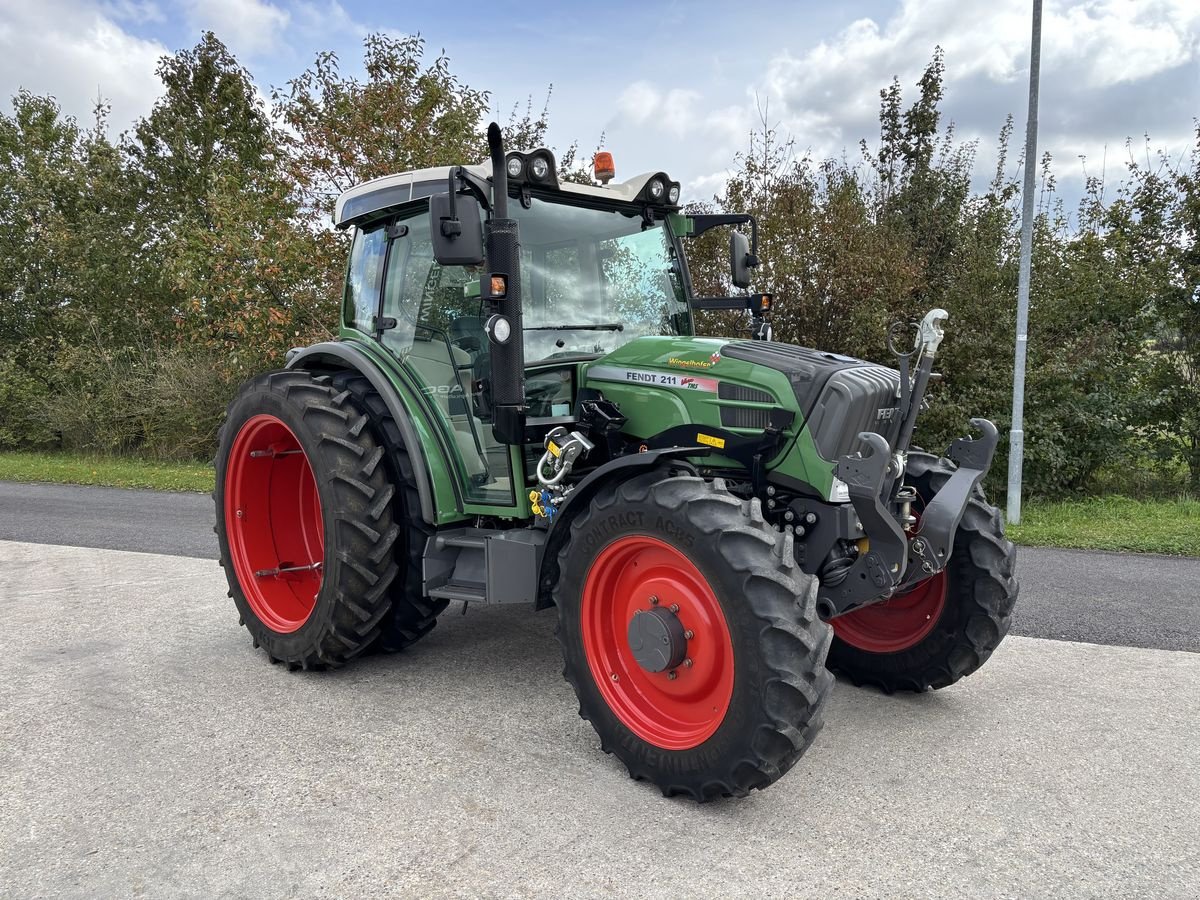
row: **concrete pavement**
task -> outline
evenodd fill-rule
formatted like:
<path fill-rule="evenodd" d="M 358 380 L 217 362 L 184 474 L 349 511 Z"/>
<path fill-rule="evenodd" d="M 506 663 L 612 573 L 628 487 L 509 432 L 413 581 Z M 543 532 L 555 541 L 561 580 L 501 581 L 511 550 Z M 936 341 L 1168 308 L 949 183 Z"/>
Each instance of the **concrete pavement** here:
<path fill-rule="evenodd" d="M 818 742 L 787 777 L 745 801 L 695 805 L 633 782 L 599 747 L 561 676 L 551 614 L 504 607 L 445 616 L 432 635 L 404 655 L 363 659 L 337 673 L 288 673 L 252 649 L 211 560 L 0 541 L 0 604 L 7 646 L 0 662 L 0 891 L 11 897 L 423 896 L 852 897 L 1196 897 L 1200 889 L 1200 654 L 1009 637 L 980 673 L 941 693 L 893 697 L 837 684 Z"/>
<path fill-rule="evenodd" d="M 1018 556 L 1018 575 L 1023 585 L 1011 632 L 1020 635 L 1106 644 L 1200 651 L 1200 559 L 1021 547 Z M 216 558 L 218 545 L 212 531 L 214 507 L 208 495 L 152 492 L 62 485 L 34 485 L 0 482 L 0 539 Z"/>

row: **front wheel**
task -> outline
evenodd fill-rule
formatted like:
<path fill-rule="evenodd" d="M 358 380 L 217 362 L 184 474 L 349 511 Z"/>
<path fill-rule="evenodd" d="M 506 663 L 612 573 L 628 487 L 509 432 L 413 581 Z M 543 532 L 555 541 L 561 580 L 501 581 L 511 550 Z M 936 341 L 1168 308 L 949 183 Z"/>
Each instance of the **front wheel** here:
<path fill-rule="evenodd" d="M 921 691 L 945 687 L 976 671 L 988 659 L 1009 630 L 1012 612 L 1018 593 L 1014 545 L 1005 538 L 999 511 L 985 501 L 982 491 L 976 488 L 969 500 L 955 538 L 948 568 L 892 598 L 831 619 L 835 637 L 829 656 L 829 668 L 860 685 L 874 685 L 888 694 L 898 690 Z M 919 498 L 931 498 L 954 473 L 953 462 L 915 451 L 909 455 L 908 482 L 916 488 Z"/>
<path fill-rule="evenodd" d="M 679 794 L 701 801 L 720 796 L 742 796 L 777 780 L 794 765 L 817 734 L 832 679 L 823 664 L 832 635 L 815 613 L 815 582 L 795 566 L 788 540 L 765 522 L 757 502 L 734 498 L 721 483 L 693 477 L 668 477 L 660 471 L 601 490 L 590 507 L 570 523 L 570 536 L 558 559 L 561 574 L 553 592 L 559 612 L 564 674 L 578 695 L 581 716 L 593 724 L 604 750 L 618 756 L 635 779 L 652 781 L 668 796 Z"/>

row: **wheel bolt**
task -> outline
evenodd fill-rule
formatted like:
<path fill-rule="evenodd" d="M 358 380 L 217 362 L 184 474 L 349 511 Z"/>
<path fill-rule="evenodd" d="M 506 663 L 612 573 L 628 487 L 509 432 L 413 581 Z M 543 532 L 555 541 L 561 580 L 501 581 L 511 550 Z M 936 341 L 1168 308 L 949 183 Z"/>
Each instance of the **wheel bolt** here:
<path fill-rule="evenodd" d="M 612 673 L 611 675 L 611 679 L 614 683 L 619 681 L 619 675 L 616 673 Z"/>
<path fill-rule="evenodd" d="M 240 519 L 244 517 L 244 513 L 242 509 L 238 509 L 236 512 L 236 517 Z"/>
<path fill-rule="evenodd" d="M 683 663 L 685 667 L 691 668 L 693 665 L 693 660 L 690 658 L 685 658 Z"/>
<path fill-rule="evenodd" d="M 677 670 L 672 670 L 668 672 L 668 680 L 676 680 L 677 676 Z"/>
<path fill-rule="evenodd" d="M 655 595 L 650 595 L 649 601 L 651 605 L 658 605 L 660 599 Z"/>
<path fill-rule="evenodd" d="M 669 611 L 673 613 L 678 613 L 680 608 L 678 604 L 670 604 Z"/>
<path fill-rule="evenodd" d="M 690 629 L 684 631 L 684 637 L 686 640 L 690 640 L 694 638 L 694 632 Z"/>

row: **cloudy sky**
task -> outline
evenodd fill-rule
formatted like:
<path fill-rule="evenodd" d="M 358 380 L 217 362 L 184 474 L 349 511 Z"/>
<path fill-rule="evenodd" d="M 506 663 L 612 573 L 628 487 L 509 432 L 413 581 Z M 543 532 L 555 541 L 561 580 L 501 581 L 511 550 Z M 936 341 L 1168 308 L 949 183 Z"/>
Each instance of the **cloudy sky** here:
<path fill-rule="evenodd" d="M 771 119 L 817 157 L 838 155 L 877 133 L 878 90 L 897 75 L 909 94 L 937 44 L 944 47 L 947 71 L 945 111 L 963 137 L 979 138 L 984 162 L 1007 113 L 1015 114 L 1019 143 L 1025 122 L 1031 0 L 905 0 L 901 2 L 719 2 L 530 2 L 506 4 L 269 0 L 0 0 L 0 93 L 9 98 L 19 87 L 56 96 L 66 112 L 85 118 L 98 93 L 112 102 L 114 133 L 150 109 L 159 88 L 153 72 L 158 56 L 195 43 L 202 29 L 212 29 L 235 51 L 265 92 L 304 69 L 319 49 L 336 49 L 347 72 L 360 68 L 362 35 L 378 30 L 425 35 L 432 50 L 445 48 L 454 69 L 469 85 L 490 90 L 501 115 L 532 93 L 538 104 L 552 82 L 551 137 L 560 147 L 577 139 L 590 150 L 603 131 L 621 177 L 660 167 L 683 181 L 689 197 L 705 197 L 718 188 L 763 105 Z M 1089 172 L 1117 172 L 1127 155 L 1125 140 L 1149 134 L 1155 146 L 1178 154 L 1188 146 L 1200 107 L 1200 0 L 1045 0 L 1040 147 L 1053 153 L 1066 194 L 1081 176 L 1083 154 Z"/>

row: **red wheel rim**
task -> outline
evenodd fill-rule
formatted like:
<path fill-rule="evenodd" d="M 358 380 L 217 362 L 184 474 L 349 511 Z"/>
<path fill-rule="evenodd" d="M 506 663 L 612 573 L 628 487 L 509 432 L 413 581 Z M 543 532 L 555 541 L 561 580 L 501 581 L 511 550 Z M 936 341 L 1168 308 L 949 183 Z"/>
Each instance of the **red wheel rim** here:
<path fill-rule="evenodd" d="M 300 628 L 311 615 L 321 586 L 324 551 L 322 509 L 311 464 L 291 429 L 274 415 L 260 414 L 246 420 L 234 439 L 227 464 L 224 488 L 224 511 L 227 540 L 237 580 L 254 614 L 272 631 L 288 634 Z"/>
<path fill-rule="evenodd" d="M 734 682 L 734 660 L 732 640 L 723 611 L 709 583 L 689 559 L 670 545 L 649 536 L 626 536 L 605 547 L 587 573 L 581 604 L 583 644 L 590 671 L 604 700 L 620 721 L 642 740 L 665 750 L 685 750 L 703 743 L 718 729 L 729 708 Z M 687 641 L 686 661 L 670 672 L 649 672 L 638 664 L 628 644 L 628 627 L 635 613 L 653 608 L 652 597 L 667 609 L 677 605 L 679 622 L 692 634 Z"/>
<path fill-rule="evenodd" d="M 934 629 L 944 609 L 947 590 L 947 572 L 943 570 L 905 592 L 883 601 L 832 619 L 830 623 L 839 639 L 861 650 L 877 653 L 892 653 L 902 651 L 918 644 Z"/>

